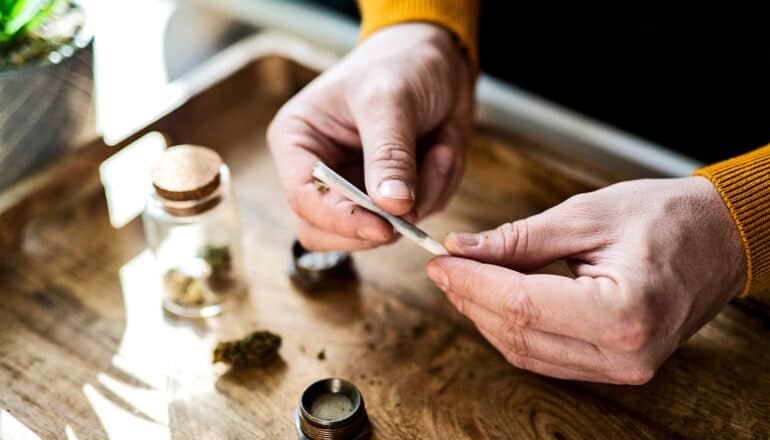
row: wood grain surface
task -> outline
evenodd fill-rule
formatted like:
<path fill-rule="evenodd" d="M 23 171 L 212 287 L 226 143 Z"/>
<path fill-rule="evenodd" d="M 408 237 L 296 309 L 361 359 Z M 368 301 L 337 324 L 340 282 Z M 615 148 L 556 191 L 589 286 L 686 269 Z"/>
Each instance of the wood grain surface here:
<path fill-rule="evenodd" d="M 264 129 L 281 102 L 314 74 L 285 60 L 267 59 L 246 68 L 154 125 L 174 143 L 191 143 L 217 148 L 232 170 L 243 222 L 249 294 L 239 307 L 218 317 L 201 320 L 180 319 L 163 313 L 152 263 L 139 221 L 117 230 L 110 226 L 103 193 L 96 191 L 70 198 L 38 219 L 27 231 L 21 251 L 0 261 L 0 407 L 41 438 L 160 438 L 193 439 L 255 438 L 274 439 L 297 438 L 291 418 L 302 390 L 314 380 L 331 376 L 347 377 L 361 388 L 377 439 L 456 438 L 765 438 L 770 435 L 770 349 L 770 319 L 754 309 L 732 305 L 676 352 L 649 384 L 639 387 L 602 385 L 553 380 L 511 367 L 454 308 L 423 274 L 429 254 L 407 242 L 353 255 L 360 282 L 334 291 L 307 296 L 292 288 L 285 271 L 293 235 L 290 214 L 282 197 L 264 137 Z M 458 192 L 445 212 L 424 222 L 422 227 L 437 238 L 452 230 L 478 230 L 538 212 L 572 195 L 610 182 L 586 165 L 569 162 L 540 145 L 479 127 L 469 149 L 467 173 Z M 211 351 L 217 340 L 239 337 L 254 329 L 268 329 L 284 337 L 279 360 L 267 369 L 236 371 L 211 363 Z M 566 268 L 556 265 L 547 270 L 561 272 Z M 264 85 L 282 81 L 280 89 Z"/>

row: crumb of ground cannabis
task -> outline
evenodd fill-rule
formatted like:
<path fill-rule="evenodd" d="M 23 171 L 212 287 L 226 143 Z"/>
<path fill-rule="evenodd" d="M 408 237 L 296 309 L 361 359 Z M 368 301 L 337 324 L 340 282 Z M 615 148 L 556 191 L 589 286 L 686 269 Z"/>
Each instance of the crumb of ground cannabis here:
<path fill-rule="evenodd" d="M 277 358 L 277 354 L 281 344 L 281 337 L 268 331 L 256 331 L 241 339 L 232 341 L 219 342 L 213 352 L 213 363 L 220 362 L 228 363 L 235 367 L 243 368 L 254 367 L 262 367 L 268 365 Z"/>
<path fill-rule="evenodd" d="M 415 338 L 419 338 L 425 334 L 428 328 L 427 322 L 421 321 L 420 322 L 413 327 L 412 326 L 411 332 L 412 330 L 412 336 Z"/>
<path fill-rule="evenodd" d="M 317 355 L 317 359 L 322 361 L 326 359 L 326 356 L 325 349 L 322 348 L 318 353 Z"/>
<path fill-rule="evenodd" d="M 376 348 L 376 346 L 374 342 L 370 342 L 367 344 L 367 348 L 371 351 L 374 351 Z"/>
<path fill-rule="evenodd" d="M 364 325 L 364 330 L 368 333 L 372 332 L 373 328 L 372 324 L 368 322 L 365 322 Z"/>
<path fill-rule="evenodd" d="M 329 190 L 329 187 L 324 183 L 320 181 L 315 181 L 315 185 L 316 189 L 320 192 L 325 192 Z"/>
<path fill-rule="evenodd" d="M 435 365 L 435 366 L 428 368 L 427 371 L 429 374 L 434 375 L 440 374 L 443 370 L 443 365 Z"/>
<path fill-rule="evenodd" d="M 350 213 L 352 216 L 355 213 L 356 209 L 355 205 L 354 207 L 351 208 Z"/>

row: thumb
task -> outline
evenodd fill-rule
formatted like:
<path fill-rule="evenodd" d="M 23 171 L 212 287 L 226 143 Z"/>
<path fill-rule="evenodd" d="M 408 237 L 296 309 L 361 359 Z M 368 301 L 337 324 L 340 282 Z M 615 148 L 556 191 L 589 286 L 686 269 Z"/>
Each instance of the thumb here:
<path fill-rule="evenodd" d="M 594 248 L 596 238 L 592 232 L 597 228 L 591 226 L 592 222 L 578 219 L 564 208 L 557 206 L 534 216 L 501 225 L 495 229 L 476 233 L 455 232 L 449 234 L 445 239 L 445 245 L 451 254 L 483 262 L 525 271 L 535 270 L 560 259 L 576 255 Z"/>
<path fill-rule="evenodd" d="M 352 109 L 363 147 L 365 182 L 367 192 L 377 205 L 391 214 L 402 215 L 409 213 L 414 207 L 417 183 L 416 150 L 416 115 L 411 101 L 406 94 L 391 90 L 387 90 L 374 94 L 365 100 L 361 100 Z"/>

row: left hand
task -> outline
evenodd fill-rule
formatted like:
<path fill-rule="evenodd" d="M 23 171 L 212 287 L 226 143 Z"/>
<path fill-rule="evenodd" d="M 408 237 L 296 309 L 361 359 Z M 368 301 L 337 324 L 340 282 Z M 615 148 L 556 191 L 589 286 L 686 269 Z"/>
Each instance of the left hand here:
<path fill-rule="evenodd" d="M 703 176 L 678 179 L 640 180 L 621 183 L 590 193 L 578 195 L 540 214 L 477 234 L 451 233 L 444 242 L 453 256 L 433 258 L 427 272 L 453 303 L 514 366 L 557 378 L 625 384 L 645 384 L 672 352 L 712 318 L 743 289 L 746 281 L 746 260 L 738 230 L 718 192 Z M 524 274 L 563 258 L 577 278 L 544 274 Z"/>

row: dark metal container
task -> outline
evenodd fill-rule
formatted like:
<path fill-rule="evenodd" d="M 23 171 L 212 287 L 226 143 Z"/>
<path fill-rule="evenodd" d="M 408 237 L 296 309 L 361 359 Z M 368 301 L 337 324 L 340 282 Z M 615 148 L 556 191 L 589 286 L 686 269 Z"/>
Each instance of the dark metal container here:
<path fill-rule="evenodd" d="M 327 378 L 315 382 L 306 388 L 301 397 L 295 415 L 295 421 L 299 440 L 359 440 L 368 439 L 371 434 L 371 427 L 365 407 L 363 397 L 357 387 L 350 382 L 339 378 Z M 313 414 L 311 410 L 315 401 L 320 395 L 339 394 L 349 399 L 352 407 L 350 412 L 343 417 L 335 419 L 320 418 Z"/>
<path fill-rule="evenodd" d="M 348 253 L 342 252 L 328 252 L 320 253 L 312 252 L 303 247 L 299 241 L 295 240 L 292 245 L 290 258 L 287 264 L 287 269 L 290 279 L 295 287 L 306 292 L 314 292 L 343 287 L 356 280 L 357 276 L 352 263 L 352 259 Z"/>

